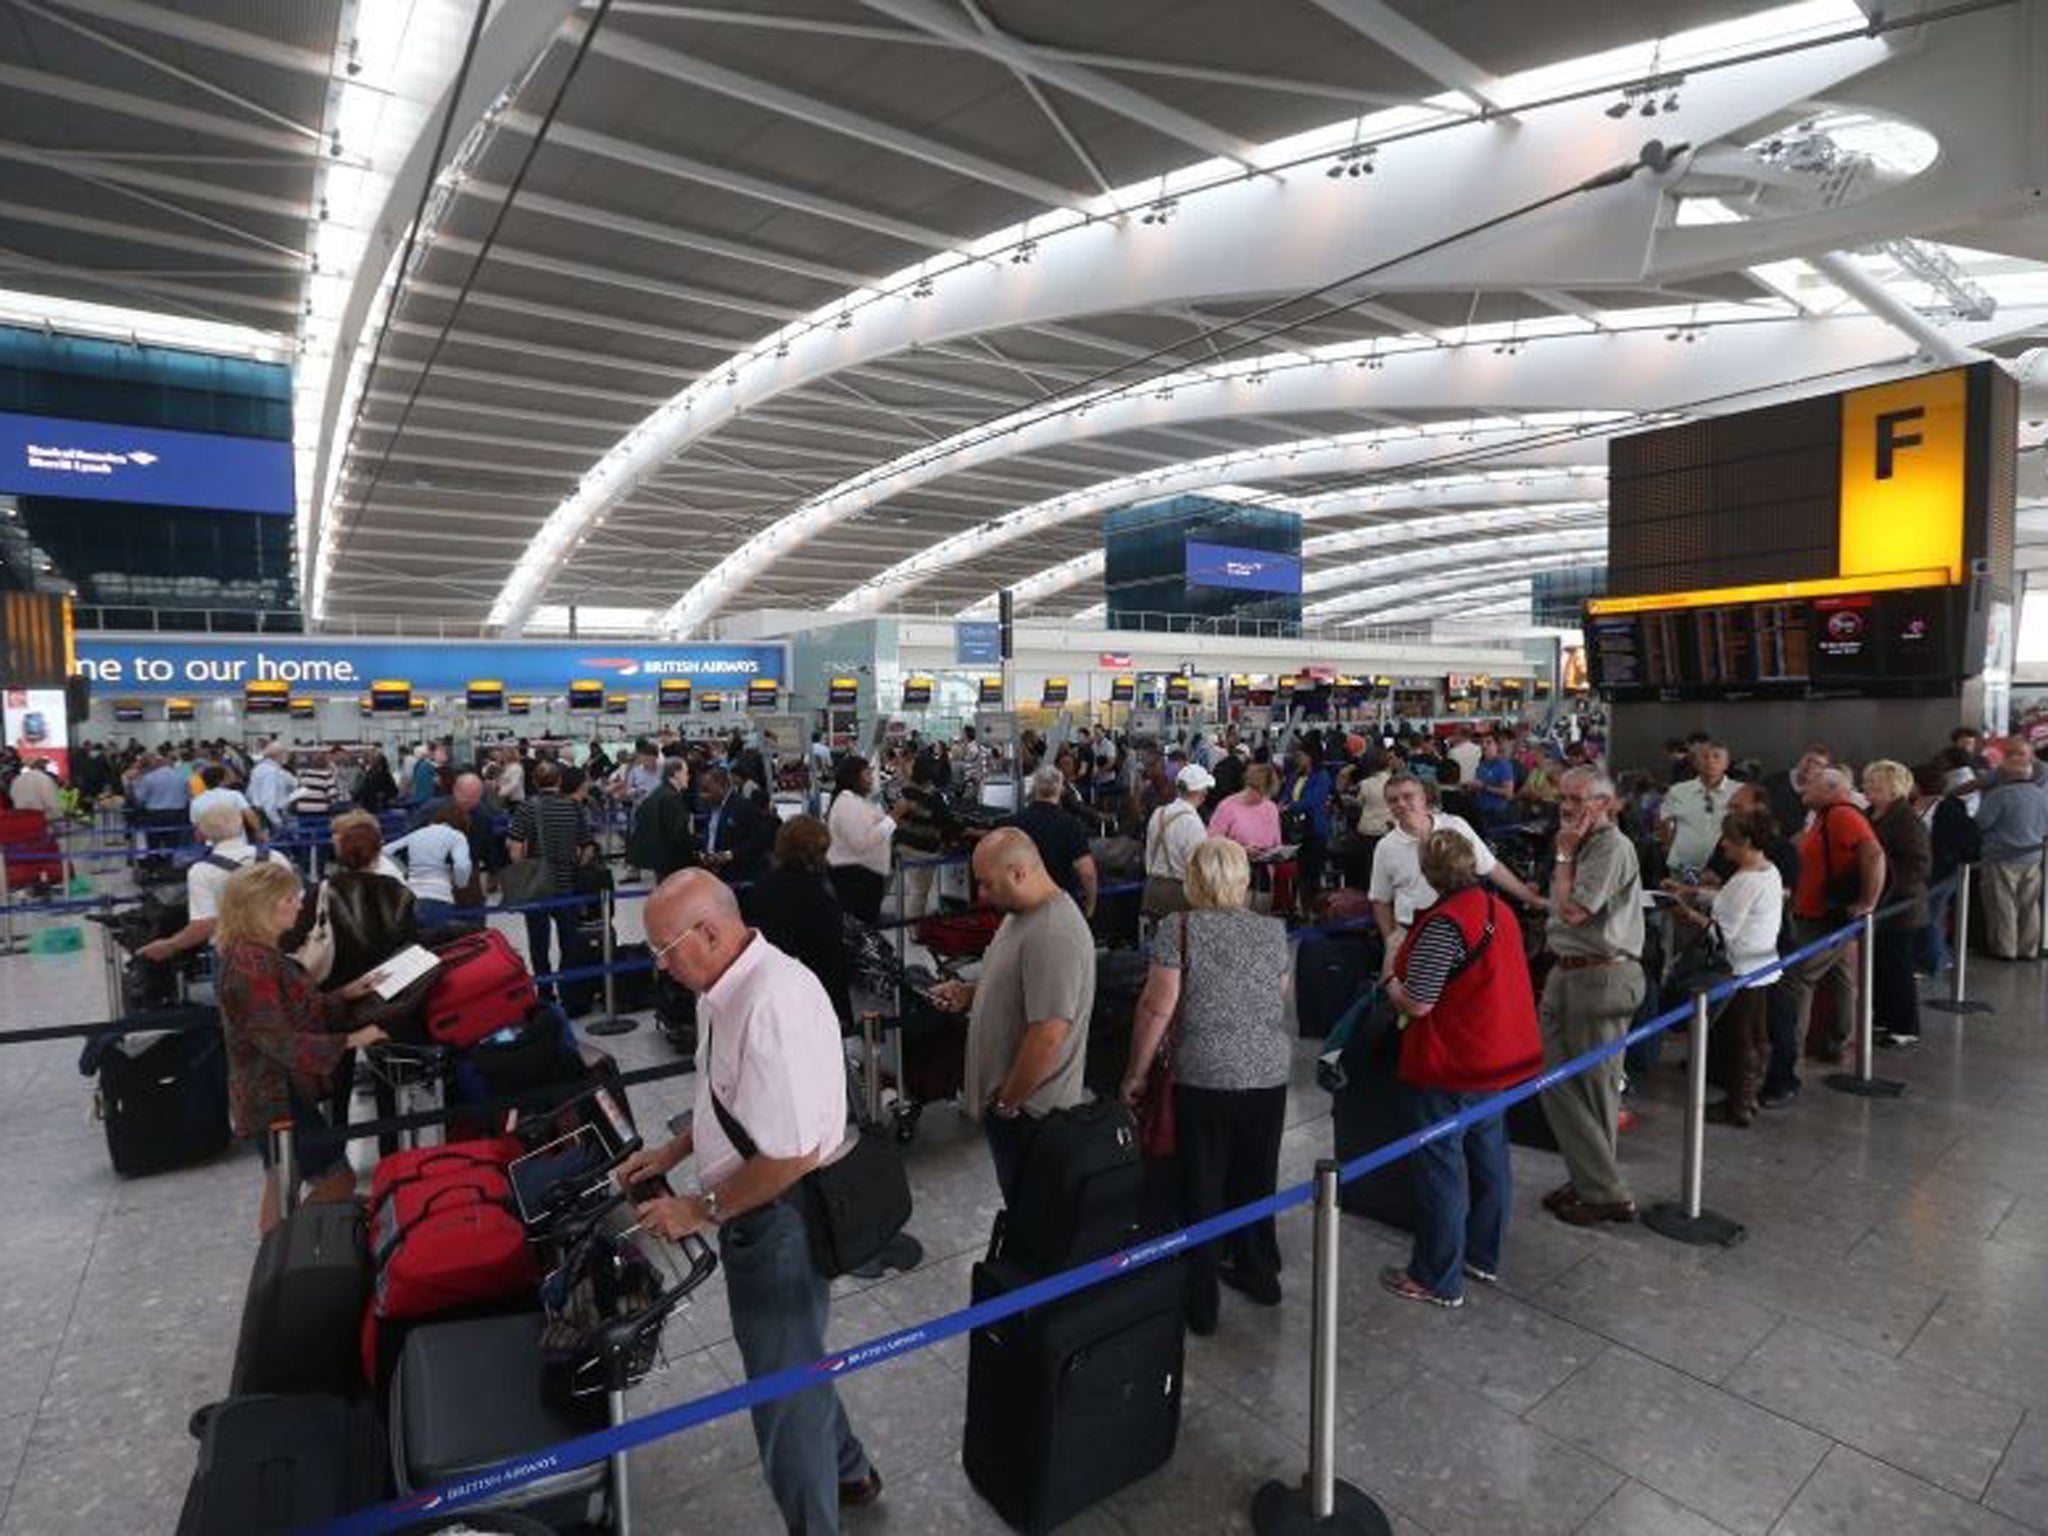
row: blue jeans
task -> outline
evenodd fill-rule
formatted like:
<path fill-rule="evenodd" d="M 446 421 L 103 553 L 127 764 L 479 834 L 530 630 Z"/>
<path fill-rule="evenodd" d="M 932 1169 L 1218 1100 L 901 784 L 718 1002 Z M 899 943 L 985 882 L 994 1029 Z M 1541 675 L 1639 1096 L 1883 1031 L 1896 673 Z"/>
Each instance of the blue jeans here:
<path fill-rule="evenodd" d="M 797 1208 L 786 1200 L 744 1213 L 721 1226 L 718 1237 L 735 1339 L 749 1380 L 818 1360 L 825 1355 L 830 1288 L 811 1260 L 804 1220 Z M 872 1466 L 829 1380 L 750 1410 L 765 1479 L 789 1531 L 807 1536 L 829 1536 L 840 1531 L 838 1484 L 866 1478 Z"/>
<path fill-rule="evenodd" d="M 1408 1270 L 1410 1277 L 1439 1297 L 1459 1297 L 1464 1291 L 1464 1263 L 1494 1273 L 1499 1269 L 1511 1200 L 1511 1167 L 1504 1117 L 1494 1115 L 1459 1134 L 1442 1136 L 1417 1150 L 1410 1159 L 1419 1208 L 1418 1225 Z M 1491 1097 L 1487 1094 L 1416 1088 L 1402 1085 L 1411 1130 L 1417 1130 L 1468 1109 Z"/>
<path fill-rule="evenodd" d="M 581 908 L 563 906 L 547 910 L 524 912 L 530 964 L 536 977 L 552 974 L 556 968 L 551 958 L 550 932 L 559 937 L 560 967 L 564 970 L 576 969 L 594 963 L 586 951 L 579 923 Z M 572 998 L 586 1007 L 595 982 L 585 979 L 572 982 L 543 984 L 542 990 L 561 999 L 567 1009 Z"/>

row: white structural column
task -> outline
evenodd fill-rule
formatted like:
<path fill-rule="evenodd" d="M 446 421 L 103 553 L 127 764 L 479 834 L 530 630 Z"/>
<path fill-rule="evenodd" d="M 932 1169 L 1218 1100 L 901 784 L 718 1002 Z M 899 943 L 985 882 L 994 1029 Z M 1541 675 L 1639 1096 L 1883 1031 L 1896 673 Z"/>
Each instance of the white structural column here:
<path fill-rule="evenodd" d="M 604 456 L 548 520 L 500 593 L 490 621 L 516 633 L 566 556 L 609 507 L 675 455 L 778 394 L 919 344 L 1011 326 L 1053 323 L 1090 313 L 1153 309 L 1248 293 L 1305 292 L 1390 264 L 1428 242 L 1446 240 L 1636 158 L 1643 131 L 1572 103 L 1499 122 L 1458 124 L 1384 156 L 1370 192 L 1330 180 L 1314 165 L 1281 175 L 1250 175 L 1181 199 L 1180 214 L 1166 227 L 1104 217 L 1044 236 L 1029 267 L 982 261 L 933 272 L 931 296 L 912 300 L 908 276 L 900 293 L 854 295 L 732 361 L 671 399 Z M 1704 77 L 1688 88 L 1682 109 L 1659 131 L 1709 143 L 1870 69 L 1887 57 L 1881 43 L 1862 37 Z M 1571 198 L 1578 243 L 1541 252 L 1560 284 L 1642 282 L 1662 199 L 1642 178 Z M 798 513 L 749 540 L 692 587 L 664 618 L 669 633 L 690 634 L 749 581 L 827 522 Z M 617 38 L 614 58 L 664 72 L 672 66 L 703 83 L 695 62 L 656 58 L 633 39 Z M 1490 286 L 1546 280 L 1527 271 L 1530 252 L 1503 249 L 1493 258 Z M 1290 239 L 1246 242 L 1245 229 L 1287 229 Z M 1409 286 L 1438 282 L 1416 262 Z"/>
<path fill-rule="evenodd" d="M 339 483 L 332 470 L 346 445 L 337 440 L 339 418 L 351 373 L 374 344 L 373 311 L 386 275 L 403 246 L 426 188 L 512 86 L 528 72 L 578 5 L 578 0 L 523 0 L 517 5 L 500 5 L 487 21 L 460 89 L 453 81 L 421 129 L 390 186 L 373 234 L 351 279 L 328 369 L 313 473 L 312 522 L 304 548 L 317 550 L 325 534 L 324 521 L 335 513 L 328 488 Z M 449 124 L 440 165 L 433 162 L 438 129 L 445 118 Z M 302 569 L 301 581 L 312 580 L 311 573 Z"/>

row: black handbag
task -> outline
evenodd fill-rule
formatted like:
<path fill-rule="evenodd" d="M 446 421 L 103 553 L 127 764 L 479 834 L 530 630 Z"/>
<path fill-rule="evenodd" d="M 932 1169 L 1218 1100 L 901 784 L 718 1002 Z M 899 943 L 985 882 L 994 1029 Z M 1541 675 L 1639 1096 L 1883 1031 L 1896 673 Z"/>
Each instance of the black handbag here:
<path fill-rule="evenodd" d="M 827 1279 L 836 1278 L 872 1262 L 907 1223 L 913 1202 L 901 1156 L 889 1133 L 861 1130 L 837 1159 L 814 1168 L 790 1191 L 806 1224 L 813 1265 Z M 743 1159 L 755 1156 L 759 1148 L 713 1090 L 710 1101 L 721 1128 Z"/>

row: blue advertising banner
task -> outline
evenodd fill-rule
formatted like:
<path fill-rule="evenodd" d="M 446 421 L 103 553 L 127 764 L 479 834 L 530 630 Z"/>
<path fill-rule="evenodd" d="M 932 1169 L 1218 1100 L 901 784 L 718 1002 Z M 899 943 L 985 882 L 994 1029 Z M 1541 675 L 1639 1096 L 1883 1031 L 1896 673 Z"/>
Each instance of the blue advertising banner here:
<path fill-rule="evenodd" d="M 248 681 L 279 680 L 306 694 L 362 693 L 374 679 L 408 680 L 416 694 L 462 694 L 472 678 L 496 679 L 512 694 L 565 695 L 572 679 L 598 679 L 611 691 L 654 693 L 661 678 L 689 679 L 704 687 L 740 689 L 757 680 L 787 684 L 785 649 L 780 644 L 644 644 L 613 639 L 557 642 L 352 640 L 294 636 L 192 637 L 80 633 L 75 640 L 80 669 L 100 689 L 138 695 L 239 692 Z"/>
<path fill-rule="evenodd" d="M 1002 662 L 1000 624 L 992 621 L 955 621 L 955 659 L 957 665 L 997 665 Z"/>
<path fill-rule="evenodd" d="M 287 515 L 295 511 L 293 453 L 288 441 L 176 431 L 0 412 L 0 492 Z"/>
<path fill-rule="evenodd" d="M 1189 541 L 1185 544 L 1186 580 L 1189 587 L 1205 587 L 1296 595 L 1302 592 L 1302 565 L 1298 556 L 1270 551 Z"/>

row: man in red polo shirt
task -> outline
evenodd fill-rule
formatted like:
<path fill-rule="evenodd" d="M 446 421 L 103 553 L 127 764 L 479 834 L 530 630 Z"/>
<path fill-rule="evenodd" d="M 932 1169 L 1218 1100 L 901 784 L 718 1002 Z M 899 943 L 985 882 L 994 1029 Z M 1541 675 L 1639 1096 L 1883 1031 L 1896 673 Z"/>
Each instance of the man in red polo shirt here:
<path fill-rule="evenodd" d="M 1814 770 L 1804 781 L 1801 798 L 1811 815 L 1798 839 L 1800 870 L 1793 903 L 1794 941 L 1801 948 L 1874 910 L 1881 898 L 1886 876 L 1886 860 L 1868 819 L 1852 800 L 1852 781 L 1846 769 L 1831 766 Z M 1852 941 L 1823 950 L 1786 969 L 1777 985 L 1786 988 L 1798 1010 L 1795 1043 L 1806 1038 L 1814 991 L 1825 979 L 1831 987 L 1835 1007 L 1820 1060 L 1838 1064 L 1857 1015 L 1858 944 Z"/>

